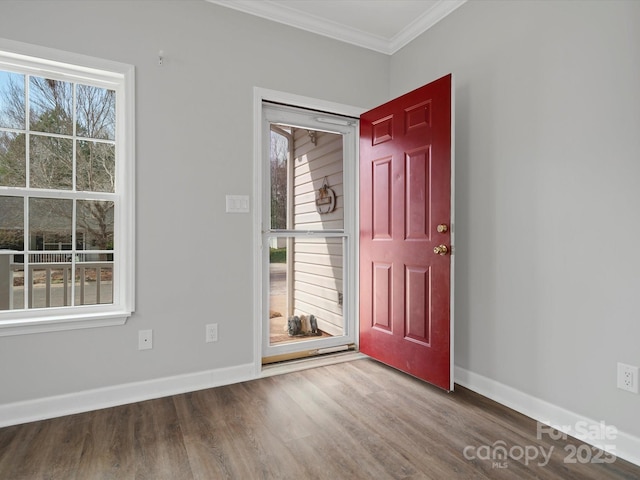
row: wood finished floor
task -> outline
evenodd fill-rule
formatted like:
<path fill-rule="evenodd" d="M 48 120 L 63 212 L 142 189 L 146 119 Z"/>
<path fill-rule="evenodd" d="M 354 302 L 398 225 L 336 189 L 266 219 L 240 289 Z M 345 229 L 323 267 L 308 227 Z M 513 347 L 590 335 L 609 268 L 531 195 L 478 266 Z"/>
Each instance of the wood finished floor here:
<path fill-rule="evenodd" d="M 566 444 L 582 445 L 575 440 L 553 441 L 547 436 L 537 440 L 535 421 L 461 387 L 450 395 L 367 358 L 238 384 L 0 429 L 0 480 L 39 479 L 174 479 L 240 479 L 334 479 L 505 479 L 640 479 L 640 468 L 620 459 L 608 464 L 565 464 Z M 498 441 L 505 441 L 507 448 L 533 446 L 553 451 L 549 465 L 538 466 L 541 457 L 525 466 L 524 460 L 507 459 L 506 468 L 494 468 L 490 460 L 467 460 L 463 454 L 465 447 L 491 446 Z"/>

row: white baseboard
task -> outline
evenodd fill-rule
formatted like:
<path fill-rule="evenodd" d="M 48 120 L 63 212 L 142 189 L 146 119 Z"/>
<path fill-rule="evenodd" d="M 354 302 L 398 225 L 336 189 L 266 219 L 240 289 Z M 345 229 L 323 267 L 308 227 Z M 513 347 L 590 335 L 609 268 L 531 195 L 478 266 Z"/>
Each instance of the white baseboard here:
<path fill-rule="evenodd" d="M 455 371 L 455 382 L 462 386 L 493 400 L 529 417 L 543 424 L 549 425 L 564 433 L 594 446 L 613 445 L 614 449 L 604 449 L 613 454 L 634 464 L 640 466 L 640 438 L 621 431 L 618 427 L 614 440 L 593 440 L 584 435 L 580 435 L 579 432 L 597 432 L 602 427 L 601 423 L 535 397 L 486 377 L 456 366 Z"/>
<path fill-rule="evenodd" d="M 0 405 L 0 427 L 14 425 L 111 407 L 204 389 L 246 381 L 256 378 L 255 365 L 252 363 L 244 365 L 160 378 L 61 395 Z"/>

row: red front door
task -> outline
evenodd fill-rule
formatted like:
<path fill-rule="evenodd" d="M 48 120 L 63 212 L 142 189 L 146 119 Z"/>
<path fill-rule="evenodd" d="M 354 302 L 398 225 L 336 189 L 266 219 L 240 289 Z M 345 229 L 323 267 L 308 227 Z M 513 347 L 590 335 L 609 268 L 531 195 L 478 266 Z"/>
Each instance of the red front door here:
<path fill-rule="evenodd" d="M 448 390 L 453 388 L 452 367 L 450 302 L 451 298 L 451 198 L 452 76 L 448 75 L 363 114 L 360 123 L 360 351 L 384 363 Z"/>

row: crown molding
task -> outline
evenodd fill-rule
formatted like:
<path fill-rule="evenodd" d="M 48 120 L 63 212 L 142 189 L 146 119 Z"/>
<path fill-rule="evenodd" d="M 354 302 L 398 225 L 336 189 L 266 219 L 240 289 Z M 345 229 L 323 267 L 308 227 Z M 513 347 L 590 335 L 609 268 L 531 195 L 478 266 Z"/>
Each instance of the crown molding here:
<path fill-rule="evenodd" d="M 440 0 L 435 6 L 427 11 L 412 22 L 390 40 L 389 45 L 390 54 L 395 53 L 420 35 L 425 32 L 458 8 L 468 0 Z"/>
<path fill-rule="evenodd" d="M 253 0 L 205 0 L 208 2 L 260 17 L 296 28 L 304 30 L 381 53 L 391 55 L 441 20 L 468 0 L 441 0 L 432 8 L 419 17 L 391 39 L 369 33 L 288 7 L 276 4 L 268 0 L 258 2 Z"/>

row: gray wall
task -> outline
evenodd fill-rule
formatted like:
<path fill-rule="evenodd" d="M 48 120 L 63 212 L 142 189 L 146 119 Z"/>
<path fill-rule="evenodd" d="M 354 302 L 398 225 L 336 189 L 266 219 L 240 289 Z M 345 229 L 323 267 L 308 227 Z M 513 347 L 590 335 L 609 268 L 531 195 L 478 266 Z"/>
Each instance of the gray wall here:
<path fill-rule="evenodd" d="M 252 194 L 253 182 L 253 86 L 257 86 L 352 105 L 368 106 L 387 100 L 389 88 L 389 57 L 200 1 L 76 1 L 1 1 L 0 6 L 0 36 L 136 65 L 137 88 L 137 311 L 125 326 L 0 338 L 0 404 L 185 373 L 253 363 L 252 272 L 252 215 L 224 214 L 225 194 Z M 137 351 L 137 331 L 150 328 L 154 331 L 154 350 Z M 204 344 L 205 323 L 219 323 L 219 343 Z M 157 53 L 162 49 L 166 55 L 163 67 L 157 66 Z"/>
<path fill-rule="evenodd" d="M 393 97 L 452 71 L 456 78 L 456 199 L 457 205 L 456 258 L 456 365 L 595 420 L 603 421 L 640 436 L 640 396 L 616 389 L 616 363 L 620 361 L 640 366 L 640 183 L 640 2 L 587 1 L 511 2 L 470 1 L 391 58 L 391 93 Z"/>

